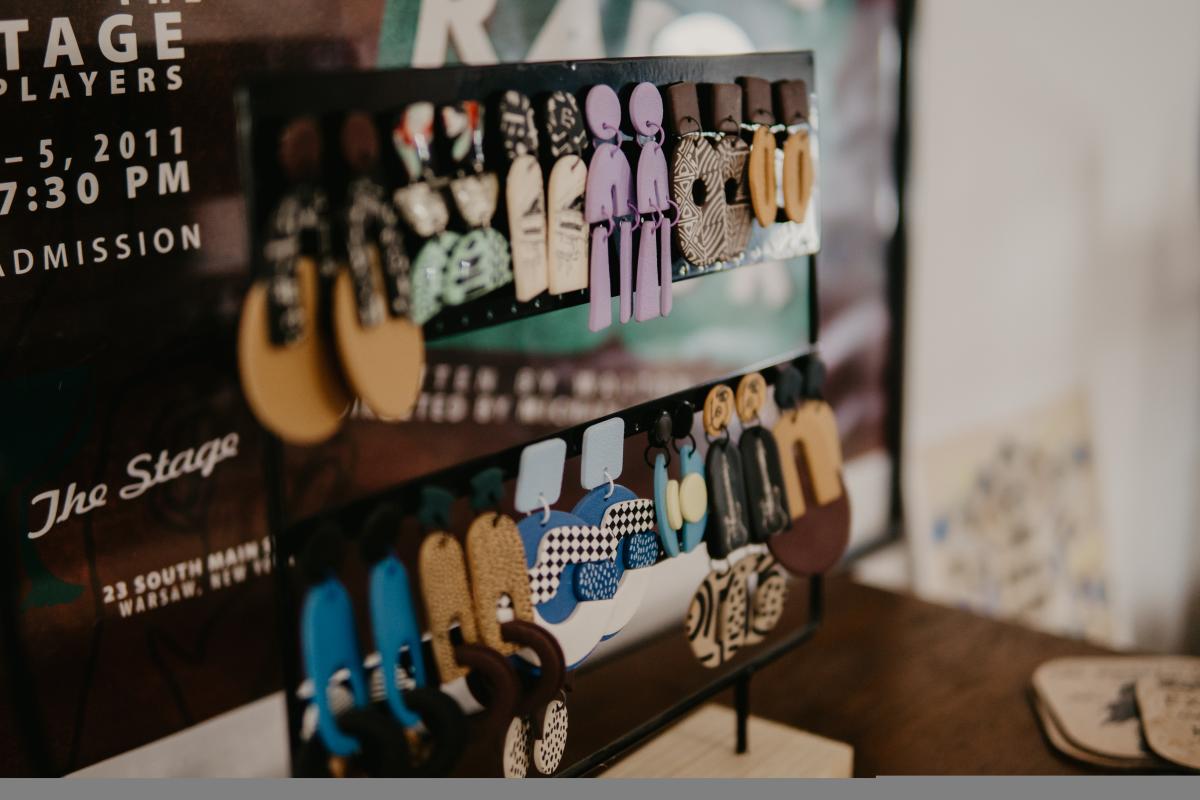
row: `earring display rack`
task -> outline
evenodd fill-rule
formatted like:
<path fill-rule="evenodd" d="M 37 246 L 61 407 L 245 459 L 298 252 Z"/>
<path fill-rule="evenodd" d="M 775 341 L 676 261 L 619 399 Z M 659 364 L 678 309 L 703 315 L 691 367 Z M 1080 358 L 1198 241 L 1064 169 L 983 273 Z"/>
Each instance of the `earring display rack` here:
<path fill-rule="evenodd" d="M 266 77 L 249 83 L 237 96 L 248 219 L 255 273 L 261 275 L 268 215 L 288 187 L 275 155 L 281 128 L 299 115 L 315 115 L 329 141 L 346 113 L 362 110 L 390 128 L 397 113 L 410 103 L 428 100 L 440 105 L 474 98 L 486 103 L 508 89 L 518 89 L 534 98 L 559 89 L 581 95 L 600 82 L 617 88 L 624 107 L 632 86 L 645 80 L 662 87 L 673 82 L 731 83 L 746 75 L 771 81 L 802 80 L 814 87 L 814 64 L 811 52 L 692 58 L 654 58 L 542 63 Z M 291 754 L 299 753 L 304 706 L 296 691 L 303 679 L 299 656 L 298 609 L 294 569 L 307 542 L 323 523 L 333 521 L 350 536 L 382 502 L 411 513 L 419 507 L 422 487 L 437 487 L 459 498 L 471 496 L 471 478 L 486 470 L 498 470 L 506 481 L 516 478 L 521 451 L 538 440 L 565 439 L 568 458 L 579 455 L 584 429 L 597 422 L 617 417 L 624 420 L 626 438 L 647 434 L 658 415 L 689 402 L 698 413 L 708 392 L 719 383 L 734 385 L 742 376 L 759 371 L 772 384 L 782 367 L 797 366 L 805 376 L 814 356 L 818 328 L 816 268 L 819 237 L 815 209 L 806 223 L 782 222 L 755 230 L 745 251 L 738 258 L 699 267 L 676 256 L 671 269 L 672 283 L 769 260 L 807 255 L 809 344 L 783 358 L 745 368 L 737 373 L 632 407 L 519 446 L 464 462 L 304 519 L 289 519 L 284 443 L 273 435 L 265 436 L 264 473 L 278 604 L 278 618 Z M 751 679 L 755 672 L 798 647 L 814 635 L 821 623 L 823 590 L 821 575 L 808 577 L 808 617 L 793 631 L 772 636 L 755 653 L 740 656 L 736 665 L 602 747 L 558 769 L 556 777 L 586 776 L 659 732 L 723 691 L 734 689 L 736 752 L 746 753 Z M 444 309 L 424 324 L 427 341 L 588 303 L 587 289 L 516 302 L 510 289 L 500 289 L 473 301 Z M 350 178 L 346 167 L 327 155 L 322 164 L 322 184 L 343 187 Z M 391 148 L 384 148 L 385 181 L 396 185 L 403 170 Z M 486 162 L 503 174 L 503 158 L 485 143 Z M 553 161 L 539 153 L 545 173 Z M 493 224 L 503 229 L 503 210 Z M 811 125 L 816 128 L 815 102 Z"/>
<path fill-rule="evenodd" d="M 269 213 L 289 187 L 276 158 L 280 131 L 291 120 L 304 114 L 320 119 L 327 142 L 337 142 L 339 122 L 346 113 L 360 111 L 373 116 L 384 130 L 393 127 L 397 113 L 412 102 L 429 101 L 439 105 L 474 99 L 489 105 L 484 125 L 493 130 L 491 99 L 514 87 L 535 99 L 558 89 L 576 94 L 583 108 L 583 95 L 589 87 L 602 83 L 615 87 L 625 108 L 633 85 L 648 81 L 662 87 L 681 80 L 699 84 L 732 83 L 746 75 L 770 81 L 803 80 L 809 88 L 815 86 L 814 54 L 806 51 L 709 57 L 634 58 L 358 72 L 274 75 L 249 82 L 237 96 L 249 234 L 257 274 L 261 273 Z M 423 324 L 427 341 L 585 304 L 590 297 L 587 288 L 558 295 L 544 293 L 527 302 L 515 301 L 511 289 L 501 289 L 460 305 L 445 308 Z M 698 267 L 676 254 L 672 266 L 673 283 L 765 261 L 810 255 L 819 249 L 818 225 L 778 222 L 764 229 L 756 226 L 746 250 L 736 258 Z M 327 151 L 321 165 L 322 185 L 346 186 L 350 171 L 341 160 Z M 384 180 L 392 186 L 404 183 L 403 168 L 391 146 L 383 148 L 381 164 Z M 506 161 L 494 134 L 484 138 L 485 168 L 503 173 Z M 542 149 L 538 156 L 544 174 L 548 175 L 555 161 Z M 496 228 L 505 229 L 503 207 L 492 222 Z M 816 102 L 810 113 L 814 132 L 817 124 Z M 632 153 L 637 147 L 632 141 L 624 146 Z"/>

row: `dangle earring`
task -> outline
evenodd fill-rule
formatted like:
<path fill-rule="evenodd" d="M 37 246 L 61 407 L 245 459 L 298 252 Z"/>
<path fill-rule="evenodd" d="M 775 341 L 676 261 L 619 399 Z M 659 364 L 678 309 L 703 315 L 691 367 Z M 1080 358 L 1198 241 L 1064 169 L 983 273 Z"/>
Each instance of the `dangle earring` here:
<path fill-rule="evenodd" d="M 620 131 L 621 111 L 619 98 L 611 87 L 601 84 L 590 89 L 585 102 L 587 123 L 594 137 L 594 151 L 588 169 L 585 200 L 585 219 L 592 227 L 590 253 L 590 295 L 589 330 L 598 331 L 611 325 L 611 277 L 609 242 L 614 232 L 618 233 L 619 310 L 621 323 L 630 321 L 632 310 L 632 224 L 636 215 L 631 213 L 632 170 L 621 148 L 622 135 Z"/>
<path fill-rule="evenodd" d="M 742 88 L 736 84 L 713 84 L 710 89 L 710 127 L 720 135 L 714 144 L 722 164 L 723 189 L 726 205 L 724 251 L 720 257 L 724 260 L 734 259 L 745 251 L 752 228 L 753 214 L 751 203 L 747 169 L 751 151 L 749 146 L 742 138 Z"/>
<path fill-rule="evenodd" d="M 762 426 L 759 420 L 759 412 L 766 398 L 767 384 L 761 373 L 751 373 L 743 378 L 738 385 L 735 397 L 736 410 L 743 427 L 738 447 L 744 472 L 744 482 L 750 521 L 750 537 L 753 542 L 763 543 L 789 526 L 791 521 L 784 488 L 780 458 L 775 437 Z"/>
<path fill-rule="evenodd" d="M 704 538 L 708 516 L 708 493 L 703 462 L 696 450 L 696 444 L 691 432 L 694 409 L 691 403 L 685 401 L 672 413 L 662 412 L 651 427 L 648 435 L 650 441 L 646 456 L 649 464 L 649 449 L 662 448 L 653 461 L 655 497 L 655 510 L 660 540 L 667 557 L 675 557 L 692 552 Z M 681 439 L 687 439 L 688 443 L 676 446 L 680 462 L 680 477 L 678 481 L 669 478 L 670 446 Z"/>
<path fill-rule="evenodd" d="M 354 176 L 347 191 L 344 220 L 346 235 L 347 269 L 338 271 L 333 290 L 333 330 L 343 372 L 360 398 L 375 415 L 386 420 L 406 417 L 417 402 L 424 370 L 424 331 L 410 319 L 411 295 L 410 265 L 396 214 L 377 175 L 380 152 L 379 136 L 373 120 L 363 112 L 348 115 L 340 132 L 344 162 Z"/>
<path fill-rule="evenodd" d="M 545 130 L 549 154 L 555 160 L 550 172 L 547 190 L 548 222 L 547 260 L 548 264 L 548 287 L 551 294 L 557 295 L 586 289 L 588 285 L 588 224 L 584 217 L 584 202 L 588 169 L 582 158 L 587 142 L 587 134 L 575 96 L 565 91 L 555 91 L 548 97 L 545 107 Z"/>
<path fill-rule="evenodd" d="M 669 316 L 672 306 L 672 262 L 670 238 L 671 224 L 666 214 L 671 204 L 667 161 L 662 146 L 665 135 L 663 127 L 663 103 L 661 95 L 653 83 L 643 82 L 635 87 L 629 101 L 630 119 L 641 149 L 637 164 L 637 212 L 641 217 L 637 273 L 635 318 L 640 322 L 659 316 Z"/>
<path fill-rule="evenodd" d="M 629 488 L 616 483 L 623 470 L 625 427 L 624 419 L 617 417 L 590 426 L 583 434 L 581 462 L 581 484 L 588 492 L 571 511 L 586 524 L 597 526 L 606 534 L 619 537 L 615 561 L 618 581 L 611 615 L 604 638 L 608 639 L 620 632 L 636 613 L 652 578 L 650 567 L 657 563 L 660 549 L 655 529 L 654 501 L 639 498 Z M 587 573 L 598 567 L 584 563 L 579 569 L 580 586 L 597 583 Z"/>
<path fill-rule="evenodd" d="M 524 549 L 535 622 L 553 634 L 561 646 L 567 668 L 571 670 L 584 661 L 609 630 L 619 578 L 615 563 L 620 538 L 611 531 L 587 524 L 575 514 L 550 508 L 560 498 L 567 443 L 561 439 L 550 439 L 528 446 L 522 451 L 514 499 L 515 509 L 527 514 L 517 525 Z"/>
<path fill-rule="evenodd" d="M 496 174 L 485 170 L 483 146 L 483 108 L 478 101 L 464 101 L 441 109 L 442 128 L 447 138 L 450 161 L 457 166 L 457 176 L 449 181 L 450 193 L 460 217 L 470 229 L 457 240 L 450 254 L 442 290 L 443 301 L 448 305 L 458 305 L 475 299 L 511 282 L 513 278 L 508 241 L 490 224 L 498 202 L 499 183 Z"/>
<path fill-rule="evenodd" d="M 302 777 L 346 777 L 353 774 L 364 774 L 375 777 L 405 777 L 408 773 L 407 742 L 391 721 L 370 704 L 370 691 L 355 630 L 354 614 L 349 594 L 336 574 L 341 560 L 341 532 L 334 527 L 325 527 L 315 533 L 300 561 L 309 585 L 301 608 L 300 629 L 301 649 L 306 676 L 313 688 L 313 705 L 316 710 L 316 729 L 299 754 L 297 770 Z M 332 699 L 336 691 L 344 695 L 336 711 Z M 344 698 L 345 690 L 339 680 L 349 681 L 349 698 Z"/>
<path fill-rule="evenodd" d="M 681 254 L 693 265 L 705 266 L 718 262 L 726 251 L 725 237 L 726 209 L 722 159 L 701 128 L 698 94 L 696 83 L 682 82 L 669 85 L 666 90 L 672 133 L 678 138 L 671 164 L 671 192 L 678 214 L 674 229 Z"/>
<path fill-rule="evenodd" d="M 802 80 L 776 82 L 774 87 L 782 124 L 786 126 L 787 136 L 783 146 L 782 183 L 785 214 L 790 221 L 801 223 L 805 219 L 815 183 L 815 173 L 809 117 L 809 95 L 806 83 Z"/>
<path fill-rule="evenodd" d="M 333 260 L 327 195 L 318 187 L 321 157 L 321 135 L 315 119 L 305 117 L 291 122 L 280 135 L 279 165 L 293 185 L 271 214 L 263 255 L 265 269 L 246 294 L 238 327 L 238 367 L 247 404 L 263 426 L 287 442 L 312 445 L 335 434 L 352 399 L 341 377 L 326 331 L 326 310 L 322 301 L 322 284 L 331 280 L 336 270 Z"/>
<path fill-rule="evenodd" d="M 427 101 L 408 105 L 392 131 L 393 145 L 408 177 L 408 184 L 393 192 L 393 202 L 410 230 L 426 241 L 419 250 L 411 269 L 411 318 L 420 326 L 437 314 L 442 307 L 441 293 L 451 252 L 460 235 L 447 230 L 450 215 L 448 205 L 442 191 L 448 181 L 434 174 L 432 149 L 435 106 Z"/>
<path fill-rule="evenodd" d="M 773 128 L 775 119 L 772 108 L 770 83 L 762 79 L 753 77 L 743 77 L 738 80 L 743 90 L 744 118 L 752 134 L 748 164 L 748 180 L 750 195 L 755 217 L 759 225 L 764 228 L 774 223 L 778 208 L 776 176 L 776 140 Z"/>
<path fill-rule="evenodd" d="M 511 90 L 504 93 L 500 101 L 499 132 L 505 153 L 510 163 L 505 182 L 505 191 L 516 299 L 522 302 L 529 301 L 546 290 L 548 285 L 546 212 L 542 170 L 537 157 L 538 139 L 532 106 L 528 97 L 520 92 Z"/>
<path fill-rule="evenodd" d="M 848 546 L 850 526 L 850 505 L 841 472 L 842 460 L 840 440 L 835 416 L 831 407 L 821 396 L 825 368 L 815 356 L 808 360 L 804 374 L 794 368 L 782 369 L 774 392 L 781 416 L 772 431 L 781 454 L 782 476 L 792 523 L 789 529 L 766 540 L 771 552 L 791 573 L 802 575 L 822 573 L 834 565 Z"/>
<path fill-rule="evenodd" d="M 365 562 L 370 565 L 369 596 L 372 634 L 380 657 L 379 676 L 384 696 L 383 707 L 402 728 L 415 756 L 412 764 L 414 777 L 435 777 L 447 775 L 456 763 L 466 743 L 466 722 L 458 703 L 428 682 L 420 628 L 417 622 L 407 570 L 392 550 L 391 541 L 400 528 L 401 516 L 397 510 L 387 505 L 374 511 L 366 523 L 362 539 L 362 553 Z"/>
<path fill-rule="evenodd" d="M 731 553 L 749 542 L 750 536 L 747 516 L 748 508 L 742 464 L 738 448 L 732 445 L 727 427 L 734 413 L 734 395 L 728 386 L 722 384 L 713 388 L 706 398 L 703 411 L 703 425 L 710 442 L 705 464 L 710 503 L 708 530 L 706 538 L 709 554 L 716 559 L 726 559 Z"/>

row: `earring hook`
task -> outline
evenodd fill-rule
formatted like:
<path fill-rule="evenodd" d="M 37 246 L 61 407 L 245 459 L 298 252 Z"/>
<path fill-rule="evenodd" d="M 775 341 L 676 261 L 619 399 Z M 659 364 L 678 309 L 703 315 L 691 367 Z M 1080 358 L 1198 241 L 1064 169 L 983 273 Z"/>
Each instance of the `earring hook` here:
<path fill-rule="evenodd" d="M 544 494 L 539 493 L 538 498 L 543 509 L 542 524 L 544 526 L 549 523 L 551 511 Z"/>
<path fill-rule="evenodd" d="M 609 486 L 607 493 L 603 496 L 605 500 L 609 499 L 615 491 L 615 482 L 609 470 L 606 467 L 603 471 L 603 476 L 607 479 Z"/>

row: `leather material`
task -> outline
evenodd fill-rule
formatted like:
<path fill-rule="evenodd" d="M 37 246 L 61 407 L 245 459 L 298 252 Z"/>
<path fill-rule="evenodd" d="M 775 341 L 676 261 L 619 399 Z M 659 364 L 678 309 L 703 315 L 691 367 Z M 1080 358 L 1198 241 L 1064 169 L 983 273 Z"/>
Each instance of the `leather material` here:
<path fill-rule="evenodd" d="M 678 208 L 678 218 L 674 227 L 676 242 L 683 257 L 693 264 L 703 266 L 718 262 L 726 251 L 725 234 L 726 211 L 722 160 L 716 149 L 705 139 L 700 137 L 684 137 L 677 142 L 672 160 L 671 177 L 672 196 Z"/>
<path fill-rule="evenodd" d="M 733 259 L 745 250 L 750 236 L 753 217 L 748 178 L 749 145 L 741 138 L 743 94 L 740 84 L 712 84 L 709 88 L 709 128 L 724 135 L 716 141 L 715 146 L 723 165 L 722 173 L 726 204 L 725 235 L 725 247 L 721 257 L 726 260 Z"/>
<path fill-rule="evenodd" d="M 819 574 L 831 568 L 844 553 L 849 541 L 850 523 L 849 499 L 841 475 L 841 453 L 836 422 L 831 408 L 824 401 L 808 400 L 800 408 L 783 411 L 773 431 L 779 447 L 788 504 L 793 521 L 789 530 L 769 539 L 767 543 L 772 554 L 790 573 L 801 575 Z"/>
<path fill-rule="evenodd" d="M 709 509 L 706 539 L 709 554 L 714 558 L 723 559 L 750 541 L 748 500 L 746 494 L 743 468 L 739 451 L 731 442 L 718 440 L 710 444 L 705 464 L 706 480 L 708 487 Z"/>
<path fill-rule="evenodd" d="M 471 581 L 474 610 L 479 638 L 481 642 L 504 655 L 514 655 L 519 647 L 503 634 L 503 626 L 498 619 L 497 612 L 503 598 L 507 598 L 515 622 L 532 623 L 534 617 L 523 545 L 515 520 L 503 514 L 484 512 L 473 521 L 466 536 L 466 557 Z"/>
<path fill-rule="evenodd" d="M 758 426 L 744 428 L 738 445 L 743 471 L 750 525 L 750 539 L 754 542 L 766 542 L 769 538 L 786 530 L 791 524 L 778 449 L 774 435 Z"/>
<path fill-rule="evenodd" d="M 815 166 L 812 154 L 810 133 L 806 130 L 792 132 L 785 141 L 783 149 L 782 181 L 785 213 L 791 222 L 804 222 L 815 183 Z"/>
<path fill-rule="evenodd" d="M 292 344 L 277 347 L 270 340 L 268 282 L 258 281 L 251 286 L 244 300 L 238 331 L 238 363 L 244 395 L 251 410 L 262 425 L 285 441 L 296 444 L 316 444 L 335 434 L 351 401 L 351 397 L 337 369 L 331 344 L 310 324 L 306 325 L 303 335 Z M 317 320 L 319 312 L 317 265 L 311 259 L 300 258 L 295 267 L 297 296 L 308 320 Z"/>

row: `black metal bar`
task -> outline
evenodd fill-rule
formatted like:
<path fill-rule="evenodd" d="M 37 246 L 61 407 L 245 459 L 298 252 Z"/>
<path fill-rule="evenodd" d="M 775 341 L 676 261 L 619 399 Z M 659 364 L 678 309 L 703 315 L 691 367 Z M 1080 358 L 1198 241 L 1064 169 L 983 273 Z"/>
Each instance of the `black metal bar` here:
<path fill-rule="evenodd" d="M 293 756 L 301 745 L 300 732 L 303 708 L 295 690 L 300 684 L 301 677 L 298 661 L 299 646 L 295 601 L 288 576 L 288 556 L 279 545 L 286 522 L 286 487 L 284 467 L 284 454 L 282 442 L 275 435 L 265 434 L 264 439 L 263 470 L 266 489 L 266 513 L 272 544 L 272 564 L 276 593 L 276 608 L 279 642 L 282 655 L 282 671 L 289 742 L 289 756 Z"/>
<path fill-rule="evenodd" d="M 699 689 L 588 756 L 561 770 L 555 777 L 565 778 L 586 776 L 659 732 L 707 701 L 788 653 L 810 639 L 819 628 L 821 607 L 819 602 L 813 605 L 813 598 L 821 595 L 821 576 L 815 576 L 810 579 L 810 604 L 808 621 L 798 630 L 760 652 L 741 666 Z"/>
<path fill-rule="evenodd" d="M 747 729 L 750 710 L 750 673 L 739 676 L 734 688 L 736 723 L 736 753 L 740 755 L 745 754 L 748 748 L 748 734 Z"/>
<path fill-rule="evenodd" d="M 563 439 L 567 444 L 567 458 L 577 456 L 581 453 L 583 433 L 591 426 L 606 419 L 620 417 L 626 421 L 626 438 L 644 433 L 662 410 L 669 410 L 684 400 L 692 402 L 697 409 L 701 408 L 708 393 L 714 386 L 722 383 L 731 384 L 750 372 L 761 372 L 769 383 L 773 383 L 778 369 L 809 357 L 809 348 L 803 348 L 782 359 L 757 364 L 736 373 L 662 397 L 487 455 L 427 474 L 337 508 L 326 510 L 314 516 L 281 528 L 286 533 L 276 539 L 276 546 L 283 558 L 300 552 L 311 533 L 324 521 L 335 519 L 345 534 L 352 537 L 360 530 L 367 516 L 382 503 L 391 503 L 404 510 L 411 511 L 420 505 L 420 490 L 426 486 L 438 486 L 458 496 L 469 496 L 471 479 L 487 468 L 499 468 L 505 480 L 516 478 L 521 452 L 532 443 L 552 439 Z"/>

